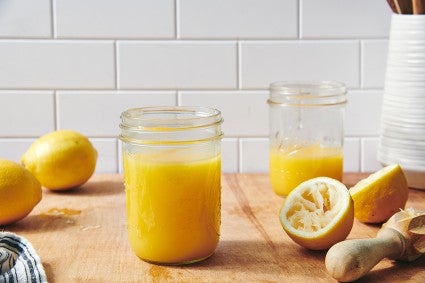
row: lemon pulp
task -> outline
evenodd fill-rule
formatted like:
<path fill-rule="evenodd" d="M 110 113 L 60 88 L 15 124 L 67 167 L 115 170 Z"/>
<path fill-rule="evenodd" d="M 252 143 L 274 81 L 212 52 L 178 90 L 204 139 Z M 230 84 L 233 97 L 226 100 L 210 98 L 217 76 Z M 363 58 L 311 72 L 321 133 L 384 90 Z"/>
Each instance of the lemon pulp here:
<path fill-rule="evenodd" d="M 328 248 L 337 242 L 344 240 L 351 230 L 354 218 L 354 206 L 350 195 L 345 185 L 337 180 L 326 177 L 318 177 L 303 182 L 290 193 L 284 202 L 280 212 L 280 221 L 283 228 L 290 238 L 302 246 L 314 250 L 322 250 Z"/>

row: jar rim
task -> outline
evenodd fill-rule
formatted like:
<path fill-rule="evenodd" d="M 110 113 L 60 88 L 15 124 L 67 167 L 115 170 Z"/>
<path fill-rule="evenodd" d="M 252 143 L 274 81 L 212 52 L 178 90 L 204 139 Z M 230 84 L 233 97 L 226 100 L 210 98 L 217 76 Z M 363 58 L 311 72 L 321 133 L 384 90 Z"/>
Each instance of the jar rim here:
<path fill-rule="evenodd" d="M 136 127 L 139 129 L 147 130 L 151 129 L 157 131 L 159 127 L 163 130 L 172 130 L 202 127 L 222 122 L 221 113 L 220 111 L 211 107 L 195 106 L 151 106 L 147 107 L 131 108 L 125 111 L 121 115 L 121 127 L 125 127 L 129 128 Z"/>
<path fill-rule="evenodd" d="M 121 121 L 120 125 L 121 131 L 120 139 L 124 142 L 136 144 L 157 145 L 183 145 L 191 143 L 200 143 L 220 139 L 224 135 L 221 131 L 221 124 L 223 121 L 220 111 L 212 107 L 194 106 L 152 106 L 150 107 L 131 108 L 121 113 Z"/>
<path fill-rule="evenodd" d="M 269 104 L 306 105 L 327 105 L 342 104 L 346 103 L 346 93 L 347 93 L 345 84 L 341 82 L 331 81 L 277 81 L 270 84 L 270 99 L 268 100 Z"/>

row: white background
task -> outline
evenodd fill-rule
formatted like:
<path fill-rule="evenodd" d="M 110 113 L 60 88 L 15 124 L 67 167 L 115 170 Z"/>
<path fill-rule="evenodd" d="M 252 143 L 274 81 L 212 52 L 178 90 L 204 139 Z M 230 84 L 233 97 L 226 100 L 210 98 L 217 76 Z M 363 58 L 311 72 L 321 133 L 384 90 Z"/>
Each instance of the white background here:
<path fill-rule="evenodd" d="M 349 172 L 371 172 L 381 167 L 376 157 L 391 10 L 385 0 L 40 0 L 2 0 L 0 4 L 0 157 L 17 161 L 36 137 L 58 129 L 74 129 L 90 137 L 99 153 L 97 172 L 120 172 L 119 114 L 127 108 L 155 105 L 202 105 L 215 107 L 221 110 L 224 118 L 223 172 L 268 172 L 268 109 L 266 103 L 269 83 L 278 80 L 332 80 L 344 82 L 348 88 L 348 101 L 346 114 L 344 171 Z"/>

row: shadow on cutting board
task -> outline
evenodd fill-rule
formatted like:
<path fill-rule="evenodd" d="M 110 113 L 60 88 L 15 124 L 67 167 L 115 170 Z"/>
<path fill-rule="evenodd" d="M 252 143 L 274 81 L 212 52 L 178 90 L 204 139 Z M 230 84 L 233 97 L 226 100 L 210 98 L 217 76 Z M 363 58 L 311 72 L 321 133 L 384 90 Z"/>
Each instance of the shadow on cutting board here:
<path fill-rule="evenodd" d="M 60 191 L 60 190 L 53 191 L 43 188 L 43 194 L 54 194 L 70 196 L 95 196 L 95 197 L 107 195 L 111 195 L 115 194 L 124 193 L 124 186 L 123 181 L 119 180 L 97 180 L 93 181 L 90 181 L 78 187 L 67 190 Z"/>

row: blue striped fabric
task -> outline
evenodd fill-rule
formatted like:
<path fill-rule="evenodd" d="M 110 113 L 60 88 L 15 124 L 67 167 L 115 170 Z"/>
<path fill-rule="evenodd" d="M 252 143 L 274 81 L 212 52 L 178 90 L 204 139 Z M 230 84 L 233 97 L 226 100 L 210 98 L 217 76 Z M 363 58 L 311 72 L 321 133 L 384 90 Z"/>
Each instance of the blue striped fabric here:
<path fill-rule="evenodd" d="M 15 234 L 8 232 L 0 232 L 0 283 L 22 283 L 26 282 L 30 283 L 47 282 L 46 276 L 40 259 L 30 242 L 24 238 Z"/>

